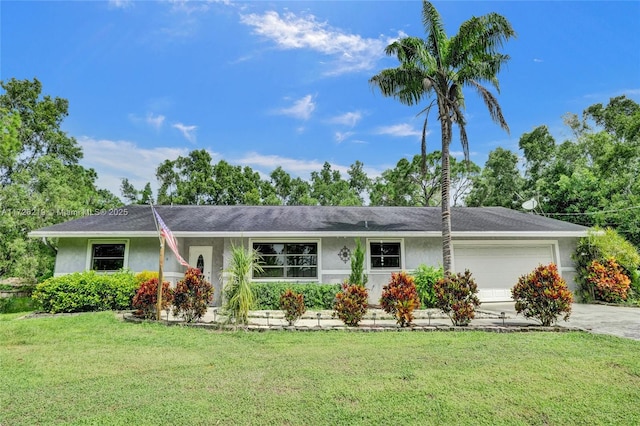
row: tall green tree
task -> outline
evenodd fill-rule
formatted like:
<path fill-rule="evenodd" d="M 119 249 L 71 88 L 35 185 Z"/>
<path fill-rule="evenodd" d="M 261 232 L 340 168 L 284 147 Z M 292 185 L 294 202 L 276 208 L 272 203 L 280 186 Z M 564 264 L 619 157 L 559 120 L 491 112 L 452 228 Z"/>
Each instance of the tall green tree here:
<path fill-rule="evenodd" d="M 186 156 L 181 156 L 174 160 L 166 160 L 157 167 L 156 174 L 159 184 L 157 203 L 162 204 L 213 205 L 279 205 L 281 201 L 277 192 L 269 181 L 261 179 L 260 174 L 249 167 L 235 166 L 223 160 L 213 164 L 211 155 L 205 149 L 192 151 Z M 123 180 L 123 195 L 131 201 L 151 197 L 150 187 L 142 191 L 138 191 L 130 185 L 128 181 Z"/>
<path fill-rule="evenodd" d="M 316 205 L 318 201 L 311 197 L 311 187 L 309 182 L 305 181 L 298 177 L 294 178 L 280 166 L 279 166 L 270 173 L 270 184 L 273 189 L 278 202 L 271 204 L 284 205 Z"/>
<path fill-rule="evenodd" d="M 518 168 L 518 158 L 517 154 L 509 150 L 499 147 L 489 153 L 489 157 L 482 171 L 476 178 L 473 183 L 473 187 L 466 199 L 466 204 L 473 207 L 486 206 L 497 206 L 506 207 L 512 209 L 518 209 L 523 201 L 522 193 L 523 185 L 523 179 Z"/>
<path fill-rule="evenodd" d="M 360 201 L 360 205 L 364 203 L 364 196 L 369 192 L 371 185 L 371 179 L 369 178 L 364 170 L 364 165 L 361 161 L 357 161 L 351 165 L 347 171 L 349 177 L 348 181 L 349 187 L 357 196 Z"/>
<path fill-rule="evenodd" d="M 0 164 L 0 276 L 17 276 L 33 279 L 42 279 L 52 274 L 57 245 L 57 241 L 48 239 L 43 240 L 27 238 L 30 231 L 88 214 L 96 210 L 119 205 L 121 201 L 108 191 L 96 188 L 97 175 L 94 170 L 82 167 L 78 163 L 82 156 L 82 150 L 74 138 L 68 136 L 60 127 L 68 112 L 68 100 L 42 94 L 42 84 L 37 80 L 11 80 L 0 82 L 3 91 L 0 95 L 0 133 L 2 137 Z"/>
<path fill-rule="evenodd" d="M 450 166 L 450 147 L 454 124 L 458 127 L 461 142 L 465 155 L 468 160 L 468 142 L 464 112 L 464 97 L 462 89 L 468 87 L 475 89 L 484 102 L 493 120 L 508 132 L 508 127 L 496 98 L 483 84 L 489 83 L 499 92 L 498 74 L 503 64 L 508 61 L 509 56 L 498 52 L 503 43 L 516 35 L 510 24 L 502 15 L 494 13 L 472 18 L 462 23 L 456 36 L 447 37 L 441 16 L 431 2 L 423 1 L 422 21 L 427 36 L 423 39 L 416 37 L 405 37 L 390 44 L 385 51 L 387 55 L 396 57 L 400 63 L 399 67 L 384 70 L 370 79 L 370 83 L 381 91 L 382 95 L 392 97 L 407 105 L 416 105 L 430 98 L 436 103 L 441 130 L 442 161 L 442 174 L 441 178 L 443 261 L 445 272 L 451 272 Z M 429 115 L 430 105 L 422 111 Z"/>
<path fill-rule="evenodd" d="M 357 206 L 362 205 L 363 201 L 356 187 L 352 187 L 349 181 L 342 178 L 340 171 L 333 169 L 330 163 L 325 162 L 322 169 L 318 172 L 315 171 L 311 173 L 311 197 L 319 202 L 318 204 L 324 206 L 332 206 L 336 205 L 347 206 Z"/>
<path fill-rule="evenodd" d="M 146 183 L 145 187 L 141 190 L 136 189 L 133 184 L 132 185 L 126 177 L 121 180 L 121 184 L 120 188 L 122 196 L 128 203 L 133 204 L 141 204 L 145 205 L 150 203 L 154 203 L 153 192 L 151 186 L 149 182 Z"/>

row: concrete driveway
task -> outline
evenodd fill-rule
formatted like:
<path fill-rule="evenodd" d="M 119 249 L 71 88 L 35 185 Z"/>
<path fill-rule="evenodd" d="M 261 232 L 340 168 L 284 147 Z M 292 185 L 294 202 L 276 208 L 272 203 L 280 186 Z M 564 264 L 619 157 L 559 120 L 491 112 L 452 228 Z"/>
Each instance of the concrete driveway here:
<path fill-rule="evenodd" d="M 593 333 L 612 335 L 636 340 L 640 340 L 640 308 L 622 307 L 610 306 L 595 304 L 573 304 L 570 318 L 567 322 L 560 320 L 557 325 L 563 326 L 563 325 L 580 328 Z M 514 302 L 508 302 L 490 303 L 481 303 L 480 310 L 497 313 L 504 312 L 508 318 L 525 318 L 522 316 L 516 316 Z"/>

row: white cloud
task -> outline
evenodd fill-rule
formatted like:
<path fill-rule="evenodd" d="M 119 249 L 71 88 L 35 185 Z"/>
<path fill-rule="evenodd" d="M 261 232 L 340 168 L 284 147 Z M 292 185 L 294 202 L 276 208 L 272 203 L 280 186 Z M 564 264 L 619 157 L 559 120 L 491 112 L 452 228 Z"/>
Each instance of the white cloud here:
<path fill-rule="evenodd" d="M 268 180 L 268 175 L 276 168 L 280 166 L 293 177 L 299 177 L 305 180 L 310 180 L 311 172 L 318 172 L 322 170 L 325 161 L 311 160 L 303 160 L 284 157 L 276 155 L 265 155 L 255 152 L 249 152 L 243 157 L 229 162 L 232 164 L 247 165 L 260 172 L 262 177 Z M 381 175 L 382 171 L 388 168 L 387 166 L 381 167 L 370 167 L 365 165 L 364 170 L 370 178 L 374 178 Z M 333 170 L 338 170 L 344 178 L 349 177 L 347 173 L 349 166 L 332 163 L 330 163 Z"/>
<path fill-rule="evenodd" d="M 157 129 L 161 128 L 164 122 L 165 118 L 165 116 L 161 115 L 154 116 L 153 113 L 148 113 L 146 117 L 146 123 Z"/>
<path fill-rule="evenodd" d="M 276 155 L 265 155 L 254 152 L 249 152 L 241 158 L 234 161 L 234 163 L 252 166 L 252 168 L 262 168 L 266 175 L 279 166 L 292 175 L 302 177 L 307 179 L 312 171 L 320 171 L 324 163 L 316 160 L 302 160 L 283 157 Z"/>
<path fill-rule="evenodd" d="M 344 141 L 356 133 L 352 132 L 335 132 L 335 138 L 338 143 L 340 143 Z"/>
<path fill-rule="evenodd" d="M 229 6 L 231 2 L 228 0 L 208 0 L 204 1 L 200 0 L 192 1 L 194 0 L 168 0 L 172 7 L 172 11 L 176 12 L 180 12 L 188 14 L 197 13 L 203 13 L 208 12 L 210 8 L 212 3 L 221 3 Z"/>
<path fill-rule="evenodd" d="M 310 118 L 312 113 L 315 109 L 316 105 L 313 99 L 312 95 L 307 95 L 302 98 L 295 101 L 292 106 L 276 110 L 275 113 L 281 115 L 285 115 L 293 117 L 299 119 L 306 120 Z"/>
<path fill-rule="evenodd" d="M 538 58 L 534 58 L 533 61 L 533 62 L 540 63 L 544 62 L 543 59 Z"/>
<path fill-rule="evenodd" d="M 167 159 L 174 160 L 179 156 L 188 155 L 188 150 L 184 148 L 156 147 L 148 149 L 139 147 L 134 143 L 126 141 L 113 141 L 83 136 L 77 139 L 83 150 L 84 156 L 81 162 L 83 166 L 93 168 L 98 174 L 97 187 L 107 189 L 116 195 L 121 196 L 120 190 L 121 178 L 127 178 L 137 189 L 142 189 L 146 183 L 150 181 L 155 195 L 157 187 L 155 173 L 158 166 Z"/>
<path fill-rule="evenodd" d="M 182 123 L 176 123 L 171 126 L 179 130 L 183 135 L 189 142 L 195 143 L 196 139 L 195 131 L 197 130 L 197 126 L 193 125 L 185 125 Z"/>
<path fill-rule="evenodd" d="M 362 117 L 362 113 L 359 111 L 354 111 L 352 112 L 348 112 L 330 119 L 330 123 L 341 124 L 347 126 L 354 127 L 357 123 Z"/>
<path fill-rule="evenodd" d="M 388 135 L 396 137 L 406 137 L 413 136 L 422 137 L 422 131 L 416 129 L 412 126 L 408 124 L 404 123 L 400 124 L 379 127 L 375 130 L 375 134 Z"/>
<path fill-rule="evenodd" d="M 309 49 L 335 58 L 326 74 L 333 75 L 372 69 L 377 61 L 384 56 L 384 48 L 393 39 L 382 39 L 364 38 L 356 34 L 350 34 L 338 29 L 333 28 L 326 23 L 317 21 L 314 15 L 297 16 L 289 11 L 281 15 L 274 11 L 268 11 L 261 15 L 257 14 L 241 15 L 241 22 L 254 28 L 254 33 L 273 41 L 279 47 L 283 49 Z"/>
<path fill-rule="evenodd" d="M 129 7 L 133 5 L 133 1 L 129 0 L 109 0 L 108 5 L 109 3 L 109 7 L 114 8 L 124 9 Z"/>
<path fill-rule="evenodd" d="M 450 155 L 458 159 L 464 159 L 464 152 L 462 151 L 452 151 L 451 150 Z M 476 157 L 480 154 L 479 153 L 474 151 L 470 151 L 469 153 L 469 157 Z"/>

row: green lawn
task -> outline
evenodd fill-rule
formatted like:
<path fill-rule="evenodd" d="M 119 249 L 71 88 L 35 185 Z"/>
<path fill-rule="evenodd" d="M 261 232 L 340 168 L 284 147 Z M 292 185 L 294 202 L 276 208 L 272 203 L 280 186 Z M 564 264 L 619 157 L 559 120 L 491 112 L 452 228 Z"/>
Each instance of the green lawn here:
<path fill-rule="evenodd" d="M 576 332 L 568 333 L 401 332 L 370 333 L 328 332 L 220 332 L 147 323 L 141 324 L 124 323 L 108 312 L 20 320 L 20 314 L 0 315 L 0 425 L 67 424 L 164 424 L 169 425 L 220 424 L 394 424 L 640 424 L 640 342 Z"/>

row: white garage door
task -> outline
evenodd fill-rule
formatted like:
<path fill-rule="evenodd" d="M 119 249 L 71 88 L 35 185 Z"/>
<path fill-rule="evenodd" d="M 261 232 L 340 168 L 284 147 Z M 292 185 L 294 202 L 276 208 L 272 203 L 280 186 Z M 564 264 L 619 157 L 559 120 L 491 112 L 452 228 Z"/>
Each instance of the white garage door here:
<path fill-rule="evenodd" d="M 527 245 L 498 245 L 490 244 L 458 245 L 454 243 L 454 266 L 456 272 L 462 272 L 466 269 L 470 270 L 478 285 L 480 300 L 484 302 L 499 301 L 512 301 L 510 289 L 516 284 L 520 276 L 531 271 L 541 264 L 547 264 L 555 262 L 553 244 Z"/>

